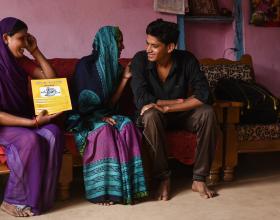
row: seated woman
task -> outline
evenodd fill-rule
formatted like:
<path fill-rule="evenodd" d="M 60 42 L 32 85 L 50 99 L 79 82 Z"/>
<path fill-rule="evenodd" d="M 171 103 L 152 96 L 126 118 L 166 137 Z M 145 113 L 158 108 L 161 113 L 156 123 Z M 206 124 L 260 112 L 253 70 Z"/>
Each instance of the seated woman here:
<path fill-rule="evenodd" d="M 129 118 L 117 114 L 117 103 L 126 84 L 131 75 L 128 67 L 123 72 L 118 60 L 121 52 L 124 47 L 123 42 L 122 34 L 118 27 L 105 26 L 98 31 L 93 42 L 93 50 L 91 55 L 83 57 L 77 65 L 76 71 L 72 79 L 72 102 L 74 110 L 68 119 L 69 126 L 69 130 L 74 132 L 76 143 L 80 152 L 83 157 L 83 163 L 84 181 L 86 193 L 86 197 L 90 202 L 106 205 L 117 203 L 130 204 L 136 199 L 146 196 L 147 192 L 145 182 L 140 151 L 141 135 Z"/>
<path fill-rule="evenodd" d="M 0 31 L 1 35 L 0 44 L 0 144 L 4 146 L 10 173 L 5 192 L 4 199 L 1 205 L 1 209 L 11 215 L 21 217 L 25 217 L 39 214 L 45 211 L 51 207 L 54 201 L 55 195 L 55 191 L 61 164 L 63 149 L 62 137 L 59 129 L 54 125 L 48 123 L 56 115 L 48 115 L 46 111 L 42 111 L 37 117 L 33 117 L 34 113 L 31 102 L 28 95 L 28 76 L 35 78 L 55 78 L 55 73 L 37 46 L 36 40 L 32 35 L 28 33 L 26 24 L 22 21 L 12 17 L 8 17 L 0 21 Z M 39 65 L 37 65 L 23 55 L 25 49 L 32 55 Z"/>

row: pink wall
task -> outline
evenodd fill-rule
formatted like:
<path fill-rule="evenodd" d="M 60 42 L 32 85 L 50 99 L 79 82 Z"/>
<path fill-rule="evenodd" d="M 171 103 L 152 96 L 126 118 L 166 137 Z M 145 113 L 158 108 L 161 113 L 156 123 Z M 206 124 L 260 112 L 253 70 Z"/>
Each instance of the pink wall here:
<path fill-rule="evenodd" d="M 244 46 L 245 52 L 251 55 L 253 59 L 254 68 L 257 82 L 261 83 L 271 90 L 276 96 L 280 97 L 280 61 L 279 57 L 280 51 L 280 27 L 258 27 L 249 25 L 249 1 L 242 1 L 243 19 L 243 36 Z M 222 57 L 225 49 L 232 47 L 234 47 L 234 24 L 202 23 L 186 22 L 186 40 L 187 48 L 195 54 L 199 58 L 218 58 Z M 220 0 L 219 3 L 220 8 L 225 7 L 232 10 L 233 6 L 233 0 L 228 1 L 224 0 Z M 230 50 L 226 52 L 225 57 L 230 59 L 234 59 L 233 55 Z"/>
<path fill-rule="evenodd" d="M 233 41 L 228 39 L 228 38 L 232 39 L 232 25 L 229 23 L 223 23 L 219 24 L 215 23 L 206 23 L 190 22 L 186 22 L 186 45 L 187 49 L 194 53 L 198 58 L 219 58 L 223 57 L 224 51 L 226 48 L 233 47 Z M 225 55 L 227 59 L 231 51 L 227 51 Z"/>
<path fill-rule="evenodd" d="M 228 48 L 234 47 L 233 39 L 234 33 L 233 27 L 233 23 L 228 23 L 206 22 L 191 22 L 187 21 L 185 25 L 186 33 L 186 42 L 188 50 L 192 51 L 199 59 L 204 58 L 222 58 L 224 54 L 226 58 L 233 58 L 232 54 L 230 50 L 224 51 Z M 224 0 L 218 1 L 219 8 L 226 8 L 233 11 L 233 0 L 228 1 Z"/>
<path fill-rule="evenodd" d="M 172 21 L 176 21 L 176 16 L 172 15 L 164 15 L 153 11 L 153 0 L 79 0 L 58 0 L 54 1 L 44 0 L 1 0 L 0 17 L 13 16 L 23 19 L 29 26 L 30 31 L 38 38 L 38 44 L 44 52 L 46 56 L 50 58 L 57 57 L 80 57 L 90 53 L 92 39 L 98 28 L 104 25 L 119 25 L 124 34 L 124 43 L 126 47 L 122 54 L 122 57 L 132 57 L 136 51 L 143 49 L 145 46 L 145 27 L 151 21 L 159 17 Z M 252 26 L 248 24 L 249 16 L 249 1 L 243 1 L 244 29 L 244 44 L 245 52 L 251 54 L 253 58 L 255 72 L 257 81 L 265 85 L 275 94 L 280 97 L 280 66 L 279 62 L 280 46 L 280 28 L 265 28 Z M 233 24 L 201 23 L 186 22 L 186 38 L 187 48 L 191 51 L 199 58 L 209 57 L 214 58 L 218 58 L 222 57 L 225 49 L 233 46 L 234 32 Z M 219 6 L 232 10 L 234 0 L 219 0 Z M 226 58 L 233 58 L 230 50 L 225 55 Z"/>
<path fill-rule="evenodd" d="M 249 1 L 243 1 L 244 21 L 244 25 L 245 53 L 252 55 L 254 64 L 254 68 L 257 81 L 264 85 L 268 88 L 276 95 L 280 98 L 280 60 L 279 56 L 280 52 L 280 27 L 257 27 L 249 24 Z"/>
<path fill-rule="evenodd" d="M 124 43 L 126 48 L 123 50 L 122 57 L 132 57 L 138 50 L 142 50 L 145 46 L 145 29 L 147 24 L 151 21 L 159 17 L 176 22 L 176 16 L 172 15 L 164 15 L 153 11 L 153 0 L 140 0 L 136 1 L 128 0 L 60 0 L 53 1 L 47 0 L 1 0 L 0 15 L 0 19 L 9 16 L 17 17 L 23 20 L 28 24 L 30 32 L 36 36 L 40 47 L 47 57 L 51 58 L 56 57 L 80 57 L 89 54 L 91 51 L 92 40 L 97 30 L 104 25 L 119 25 L 124 35 Z"/>

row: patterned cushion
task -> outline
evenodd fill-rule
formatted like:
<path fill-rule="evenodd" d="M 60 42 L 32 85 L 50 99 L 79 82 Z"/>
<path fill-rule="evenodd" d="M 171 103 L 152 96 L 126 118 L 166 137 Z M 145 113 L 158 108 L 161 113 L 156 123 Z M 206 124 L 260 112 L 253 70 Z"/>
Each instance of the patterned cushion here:
<path fill-rule="evenodd" d="M 218 81 L 222 78 L 230 78 L 241 79 L 245 81 L 252 81 L 253 79 L 251 75 L 251 69 L 250 65 L 242 64 L 214 64 L 216 65 L 201 64 L 201 69 L 205 74 L 209 84 L 211 90 L 213 91 L 216 86 Z"/>
<path fill-rule="evenodd" d="M 238 138 L 239 141 L 251 141 L 266 140 L 279 139 L 280 137 L 280 123 L 276 123 L 274 124 L 264 125 L 260 124 L 250 125 L 243 125 L 237 126 Z"/>

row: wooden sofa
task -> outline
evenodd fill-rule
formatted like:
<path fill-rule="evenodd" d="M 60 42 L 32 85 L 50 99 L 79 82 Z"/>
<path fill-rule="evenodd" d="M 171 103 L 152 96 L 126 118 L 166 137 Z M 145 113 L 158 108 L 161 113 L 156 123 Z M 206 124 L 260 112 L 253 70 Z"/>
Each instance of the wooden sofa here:
<path fill-rule="evenodd" d="M 238 163 L 238 153 L 257 153 L 265 152 L 280 151 L 280 123 L 268 124 L 240 124 L 240 111 L 242 107 L 242 103 L 236 102 L 226 102 L 226 106 L 224 109 L 223 120 L 224 152 L 223 165 L 224 175 L 223 179 L 226 181 L 232 181 L 234 178 L 234 169 Z M 213 60 L 211 59 L 205 59 L 201 62 L 208 65 L 204 70 L 208 75 L 212 75 L 212 77 L 208 77 L 209 82 L 211 78 L 215 78 L 214 82 L 221 77 L 231 77 L 241 79 L 247 81 L 255 81 L 252 59 L 250 55 L 245 55 L 238 61 L 232 61 L 224 59 Z M 218 77 L 213 77 L 214 72 L 219 72 Z M 218 65 L 223 65 L 223 68 L 218 68 Z M 216 85 L 209 85 L 213 88 Z"/>
<path fill-rule="evenodd" d="M 174 158 L 185 164 L 191 165 L 194 161 L 196 144 L 196 134 L 186 131 L 167 131 L 167 140 L 170 147 L 169 155 Z M 59 183 L 59 195 L 60 199 L 65 199 L 69 198 L 69 190 L 72 179 L 72 167 L 81 165 L 81 158 L 75 146 L 74 138 L 72 133 L 65 132 L 64 134 L 66 143 L 65 144 L 65 152 L 63 156 L 63 161 Z M 219 132 L 215 158 L 210 172 L 209 181 L 214 183 L 219 182 L 220 172 L 223 162 L 223 145 L 224 133 Z M 60 77 L 65 77 L 70 79 L 78 59 L 69 59 L 58 58 L 49 60 Z M 219 124 L 223 129 L 223 122 L 228 112 L 230 112 L 234 109 L 239 110 L 240 103 L 218 101 L 213 104 Z M 120 101 L 121 111 L 124 115 L 132 115 L 134 111 L 133 99 L 132 98 L 132 93 L 129 86 L 127 86 Z M 217 62 L 209 59 L 205 59 L 200 61 L 203 70 L 203 65 L 212 65 L 212 61 L 216 66 Z M 0 169 L 0 174 L 9 172 L 8 168 L 5 164 L 1 164 Z M 129 59 L 121 59 L 120 61 L 122 65 L 126 65 L 129 61 Z"/>

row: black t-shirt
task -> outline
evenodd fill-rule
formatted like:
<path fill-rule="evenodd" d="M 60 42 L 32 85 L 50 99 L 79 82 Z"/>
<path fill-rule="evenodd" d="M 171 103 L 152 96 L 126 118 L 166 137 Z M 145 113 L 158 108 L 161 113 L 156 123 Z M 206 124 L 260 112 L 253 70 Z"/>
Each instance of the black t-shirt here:
<path fill-rule="evenodd" d="M 135 104 L 138 111 L 145 105 L 152 103 L 156 103 L 157 99 L 164 100 L 168 100 L 182 98 L 187 98 L 190 90 L 192 95 L 203 103 L 207 103 L 210 98 L 209 86 L 206 78 L 203 72 L 200 70 L 200 66 L 198 61 L 193 54 L 187 51 L 175 50 L 172 54 L 173 64 L 165 82 L 161 81 L 158 76 L 155 62 L 148 61 L 146 51 L 139 51 L 134 57 L 131 65 L 132 75 L 131 86 L 133 91 Z"/>

